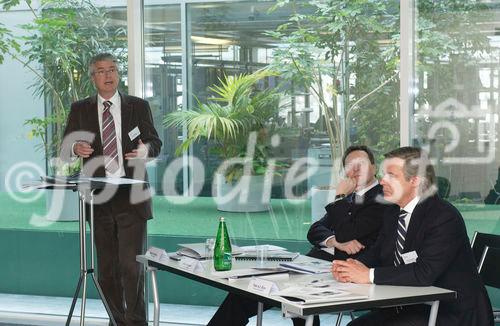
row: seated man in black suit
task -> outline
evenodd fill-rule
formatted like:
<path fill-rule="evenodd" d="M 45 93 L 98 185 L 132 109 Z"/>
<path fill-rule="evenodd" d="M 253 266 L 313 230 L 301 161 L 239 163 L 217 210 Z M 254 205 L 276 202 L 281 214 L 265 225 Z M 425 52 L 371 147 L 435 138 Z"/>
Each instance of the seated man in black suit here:
<path fill-rule="evenodd" d="M 373 154 L 366 146 L 351 146 L 346 150 L 342 162 L 345 168 L 346 178 L 340 181 L 336 188 L 336 194 L 335 201 L 329 204 L 325 208 L 327 212 L 323 218 L 312 225 L 308 233 L 307 238 L 314 247 L 308 254 L 308 256 L 331 261 L 338 259 L 356 258 L 361 250 L 372 246 L 375 242 L 383 222 L 383 213 L 388 207 L 379 202 L 377 198 L 382 196 L 382 188 L 375 177 L 376 171 L 375 162 Z"/>
<path fill-rule="evenodd" d="M 375 163 L 373 153 L 365 146 L 351 146 L 345 151 L 342 162 L 346 172 L 346 178 L 340 181 L 336 189 L 337 195 L 335 201 L 326 206 L 326 215 L 319 221 L 312 225 L 308 233 L 308 239 L 315 247 L 307 254 L 310 256 L 331 261 L 335 258 L 343 259 L 356 255 L 366 247 L 370 247 L 377 238 L 378 232 L 382 225 L 382 217 L 387 206 L 378 202 L 375 198 L 382 195 L 382 189 L 375 177 Z M 208 326 L 229 326 L 246 325 L 249 318 L 257 314 L 257 302 L 242 296 L 230 293 L 209 322 Z M 293 322 L 295 326 L 306 324 L 303 319 L 294 318 Z M 315 317 L 314 326 L 319 325 L 319 318 Z M 268 310 L 271 306 L 264 306 Z"/>
<path fill-rule="evenodd" d="M 383 164 L 384 176 L 381 180 L 384 196 L 387 201 L 397 204 L 402 210 L 387 215 L 384 219 L 384 225 L 374 246 L 355 259 L 345 261 L 335 260 L 332 266 L 332 273 L 337 280 L 345 282 L 408 286 L 435 286 L 457 291 L 457 300 L 440 302 L 436 325 L 493 325 L 491 305 L 484 286 L 479 276 L 462 216 L 453 206 L 436 195 L 435 173 L 426 156 L 419 148 L 403 147 L 387 153 Z M 427 325 L 431 306 L 425 305 L 412 305 L 402 307 L 377 309 L 358 318 L 351 322 L 350 326 L 369 325 Z"/>

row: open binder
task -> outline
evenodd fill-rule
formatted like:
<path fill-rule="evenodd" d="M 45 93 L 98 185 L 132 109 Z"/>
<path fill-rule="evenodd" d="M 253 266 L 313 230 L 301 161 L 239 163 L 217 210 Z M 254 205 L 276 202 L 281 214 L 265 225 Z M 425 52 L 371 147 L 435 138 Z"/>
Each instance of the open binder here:
<path fill-rule="evenodd" d="M 299 253 L 295 253 L 286 251 L 270 251 L 267 255 L 266 260 L 271 261 L 292 261 L 300 255 Z M 257 260 L 257 256 L 256 252 L 246 252 L 234 257 L 237 261 L 240 260 Z"/>
<path fill-rule="evenodd" d="M 200 260 L 202 260 L 206 259 L 207 252 L 205 250 L 205 243 L 192 243 L 188 244 L 178 244 L 181 248 L 177 250 L 177 254 L 182 256 L 186 256 L 192 258 Z M 238 246 L 232 245 L 232 254 L 235 255 L 241 254 L 242 251 L 240 250 Z"/>

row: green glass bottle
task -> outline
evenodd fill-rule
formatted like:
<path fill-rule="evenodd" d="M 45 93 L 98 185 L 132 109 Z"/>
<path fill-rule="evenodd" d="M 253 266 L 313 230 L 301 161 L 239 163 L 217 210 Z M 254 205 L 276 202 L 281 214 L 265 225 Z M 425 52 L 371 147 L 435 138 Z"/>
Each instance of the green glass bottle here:
<path fill-rule="evenodd" d="M 220 220 L 214 248 L 214 267 L 216 271 L 226 271 L 232 269 L 232 250 L 229 235 L 228 237 L 227 227 L 223 217 L 220 217 Z"/>

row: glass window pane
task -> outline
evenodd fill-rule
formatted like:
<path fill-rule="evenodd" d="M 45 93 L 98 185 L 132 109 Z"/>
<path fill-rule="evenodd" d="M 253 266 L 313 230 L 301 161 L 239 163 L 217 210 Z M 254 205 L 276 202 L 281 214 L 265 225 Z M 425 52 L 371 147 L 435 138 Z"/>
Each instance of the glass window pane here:
<path fill-rule="evenodd" d="M 438 179 L 438 190 L 441 196 L 452 202 L 463 215 L 469 237 L 478 232 L 500 234 L 500 218 L 498 213 L 500 200 L 500 184 L 498 124 L 499 105 L 498 100 L 499 88 L 498 84 L 500 41 L 496 24 L 499 1 L 427 1 L 421 0 L 416 2 L 417 15 L 416 28 L 416 40 L 417 58 L 415 62 L 416 98 L 412 121 L 415 132 L 412 136 L 414 144 L 427 148 L 434 162 Z M 500 300 L 500 292 L 488 288 L 492 303 L 495 307 Z"/>
<path fill-rule="evenodd" d="M 235 108 L 240 102 L 224 102 L 213 98 L 228 95 L 219 88 L 231 81 L 267 68 L 275 72 L 264 77 L 254 84 L 248 100 L 253 101 L 257 92 L 274 91 L 280 96 L 277 114 L 267 116 L 257 134 L 257 149 L 264 148 L 266 160 L 261 164 L 254 159 L 250 167 L 252 174 L 264 175 L 269 169 L 269 159 L 278 163 L 278 173 L 270 173 L 272 182 L 260 190 L 258 194 L 269 192 L 274 203 L 287 203 L 286 215 L 295 216 L 293 223 L 285 228 L 269 225 L 256 234 L 243 225 L 235 230 L 244 237 L 282 238 L 303 240 L 311 222 L 309 194 L 313 186 L 335 184 L 341 172 L 338 168 L 332 173 L 332 157 L 338 161 L 343 150 L 350 144 L 368 144 L 378 155 L 399 145 L 398 129 L 399 91 L 397 72 L 399 3 L 395 1 L 357 3 L 347 2 L 332 3 L 330 8 L 316 3 L 302 2 L 276 7 L 274 2 L 244 2 L 218 2 L 188 3 L 186 16 L 187 56 L 187 85 L 177 85 L 177 108 L 186 111 L 207 111 L 198 117 L 206 119 L 208 114 L 234 118 L 229 112 L 243 110 L 255 117 L 252 104 Z M 189 169 L 189 182 L 199 185 L 198 200 L 216 200 L 216 172 L 227 159 L 243 159 L 248 153 L 250 134 L 235 141 L 221 141 L 220 129 L 206 129 L 202 126 L 193 130 L 193 137 L 201 135 L 192 145 L 188 162 L 200 162 L 202 169 Z M 181 10 L 174 5 L 150 6 L 146 4 L 145 15 L 146 35 L 146 54 L 147 68 L 146 95 L 156 97 L 155 89 L 160 89 L 159 68 L 151 65 L 159 55 L 154 48 L 172 55 L 175 47 L 180 57 L 180 28 L 183 17 L 177 18 Z M 169 162 L 175 149 L 184 141 L 181 128 L 174 130 L 166 137 L 165 162 Z M 223 179 L 231 183 L 238 183 L 244 166 L 233 165 L 234 170 L 228 169 Z M 305 51 L 297 66 L 285 56 L 295 51 Z M 154 37 L 169 41 L 172 47 L 149 43 Z M 181 108 L 180 92 L 185 89 L 187 93 L 187 106 Z M 177 176 L 177 194 L 183 190 L 180 172 Z M 342 20 L 349 12 L 357 14 L 355 19 Z M 174 112 L 174 101 L 164 113 Z M 177 80 L 182 81 L 182 75 L 177 75 Z M 239 120 L 241 126 L 248 121 Z M 269 216 L 269 212 L 262 212 L 263 216 Z"/>
<path fill-rule="evenodd" d="M 163 118 L 166 114 L 182 109 L 182 95 L 183 91 L 182 78 L 181 18 L 180 17 L 180 5 L 154 5 L 145 0 L 144 15 L 144 40 L 145 74 L 144 95 L 150 104 L 156 128 L 163 142 L 161 153 L 155 161 L 155 166 L 148 169 L 149 178 L 158 194 L 182 194 L 182 169 L 177 175 L 176 180 L 163 184 L 164 172 L 169 164 L 176 159 L 175 149 L 181 142 L 182 132 L 172 128 L 164 128 L 162 122 Z M 164 186 L 170 188 L 164 190 Z"/>
<path fill-rule="evenodd" d="M 417 59 L 416 70 L 417 92 L 414 116 L 415 134 L 413 138 L 415 143 L 428 148 L 435 160 L 438 175 L 450 181 L 451 187 L 447 198 L 458 203 L 495 203 L 497 186 L 500 181 L 498 171 L 498 134 L 496 130 L 498 125 L 498 59 L 500 43 L 495 28 L 490 24 L 496 14 L 493 3 L 487 4 L 466 1 L 433 3 L 425 1 L 417 1 Z"/>

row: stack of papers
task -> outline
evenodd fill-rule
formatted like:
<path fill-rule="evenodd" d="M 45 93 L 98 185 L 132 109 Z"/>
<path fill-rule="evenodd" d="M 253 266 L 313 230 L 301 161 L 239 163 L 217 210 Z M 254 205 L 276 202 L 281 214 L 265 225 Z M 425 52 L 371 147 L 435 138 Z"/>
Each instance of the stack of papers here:
<path fill-rule="evenodd" d="M 286 251 L 286 248 L 281 247 L 273 245 L 265 244 L 266 245 L 254 246 L 244 246 L 238 247 L 244 252 L 255 252 L 257 251 L 257 247 L 266 247 L 266 248 L 268 252 L 277 251 Z"/>
<path fill-rule="evenodd" d="M 51 184 L 75 184 L 79 182 L 79 176 L 74 176 L 76 177 L 71 176 L 65 177 L 67 176 L 41 176 L 40 179 L 44 182 Z"/>
<path fill-rule="evenodd" d="M 207 254 L 205 251 L 205 243 L 192 243 L 190 244 L 180 244 L 178 245 L 182 247 L 178 250 L 177 249 L 177 254 L 180 255 L 189 257 L 200 260 L 202 259 L 206 259 L 207 258 Z M 232 245 L 232 252 L 233 256 L 237 255 L 242 253 L 242 251 L 238 246 Z"/>
<path fill-rule="evenodd" d="M 368 296 L 348 291 L 345 288 L 341 289 L 342 285 L 333 280 L 326 280 L 324 281 L 313 282 L 302 286 L 293 286 L 273 293 L 273 295 L 279 296 L 289 302 L 304 305 L 322 303 L 344 301 L 354 301 L 367 299 Z"/>

